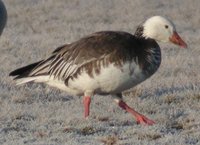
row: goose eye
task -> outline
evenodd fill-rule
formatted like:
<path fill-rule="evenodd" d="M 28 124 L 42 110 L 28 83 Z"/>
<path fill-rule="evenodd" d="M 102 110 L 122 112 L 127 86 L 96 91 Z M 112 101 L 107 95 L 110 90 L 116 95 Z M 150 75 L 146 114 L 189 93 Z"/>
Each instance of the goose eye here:
<path fill-rule="evenodd" d="M 167 25 L 165 25 L 165 27 L 167 30 L 169 26 Z"/>

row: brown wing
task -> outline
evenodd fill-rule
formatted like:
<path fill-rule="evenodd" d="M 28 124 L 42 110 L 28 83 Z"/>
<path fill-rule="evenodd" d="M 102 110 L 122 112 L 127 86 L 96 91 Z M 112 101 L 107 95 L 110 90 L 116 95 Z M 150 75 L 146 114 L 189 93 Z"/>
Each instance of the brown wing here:
<path fill-rule="evenodd" d="M 138 42 L 134 36 L 128 33 L 122 32 L 105 31 L 101 32 L 98 32 L 83 38 L 73 43 L 65 45 L 56 49 L 49 58 L 45 60 L 32 71 L 30 75 L 34 76 L 46 73 L 49 75 L 62 79 L 67 80 L 76 76 L 81 73 L 81 70 L 85 69 L 88 73 L 91 77 L 93 72 L 99 73 L 100 68 L 103 64 L 103 66 L 108 65 L 108 62 L 113 63 L 116 65 L 121 65 L 125 61 L 130 61 L 137 56 L 135 55 L 139 49 L 139 45 Z"/>
<path fill-rule="evenodd" d="M 136 48 L 137 46 L 137 41 L 134 41 L 135 37 L 129 33 L 122 32 L 104 31 L 101 32 L 98 32 L 83 38 L 76 42 L 72 43 L 66 47 L 61 48 L 58 53 L 62 55 L 65 59 L 67 61 L 69 60 L 70 56 L 72 56 L 75 64 L 82 64 L 83 62 L 87 62 L 94 59 L 98 59 L 102 58 L 107 55 L 115 54 L 116 55 L 112 57 L 118 57 L 119 60 L 123 54 L 124 59 L 125 58 L 131 55 L 135 52 L 134 51 L 133 44 Z M 132 51 L 130 52 L 126 53 L 128 52 L 126 51 Z"/>

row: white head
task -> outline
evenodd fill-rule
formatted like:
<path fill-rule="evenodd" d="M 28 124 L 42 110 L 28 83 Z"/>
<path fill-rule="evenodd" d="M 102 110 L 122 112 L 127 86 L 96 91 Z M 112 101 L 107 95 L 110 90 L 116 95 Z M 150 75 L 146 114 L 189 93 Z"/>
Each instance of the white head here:
<path fill-rule="evenodd" d="M 158 41 L 167 42 L 171 42 L 185 48 L 187 47 L 187 45 L 181 38 L 176 31 L 175 25 L 168 19 L 161 16 L 153 16 L 145 21 L 143 25 L 143 37 L 148 38 L 154 39 Z"/>

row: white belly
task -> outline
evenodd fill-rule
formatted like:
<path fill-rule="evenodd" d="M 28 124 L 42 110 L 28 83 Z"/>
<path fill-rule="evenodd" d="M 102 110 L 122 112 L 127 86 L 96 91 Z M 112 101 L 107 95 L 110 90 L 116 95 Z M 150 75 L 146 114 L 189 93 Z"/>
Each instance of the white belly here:
<path fill-rule="evenodd" d="M 64 90 L 70 94 L 77 95 L 82 95 L 87 91 L 97 93 L 119 93 L 132 87 L 136 85 L 142 81 L 146 79 L 146 78 L 139 67 L 139 66 L 134 63 L 130 64 L 131 63 L 126 63 L 128 64 L 125 64 L 120 68 L 111 64 L 108 66 L 104 68 L 102 67 L 100 72 L 99 74 L 95 74 L 95 72 L 93 77 L 89 76 L 86 72 L 82 72 L 77 78 L 72 80 L 70 79 L 68 82 L 68 86 L 65 85 L 63 81 L 59 81 L 59 80 L 56 81 L 51 79 L 47 82 L 46 83 L 50 85 L 58 88 Z"/>

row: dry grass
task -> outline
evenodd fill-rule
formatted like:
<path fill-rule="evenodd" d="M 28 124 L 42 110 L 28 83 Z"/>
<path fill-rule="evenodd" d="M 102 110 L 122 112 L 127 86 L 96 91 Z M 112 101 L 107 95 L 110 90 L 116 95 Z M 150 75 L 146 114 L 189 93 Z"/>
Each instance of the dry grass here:
<path fill-rule="evenodd" d="M 171 144 L 181 145 L 188 144 L 192 145 L 200 143 L 200 117 L 199 113 L 200 107 L 200 56 L 199 58 L 200 51 L 199 47 L 200 43 L 200 19 L 199 15 L 200 11 L 200 4 L 198 0 L 165 1 L 129 0 L 83 0 L 14 0 L 3 0 L 8 10 L 8 22 L 3 34 L 0 38 L 0 101 L 0 144 L 11 145 L 22 144 L 33 145 L 97 145 L 104 144 L 111 145 L 154 144 L 158 145 Z M 127 103 L 138 111 L 152 119 L 157 123 L 153 126 L 144 126 L 138 125 L 130 115 L 122 110 L 115 104 L 110 96 L 96 96 L 92 98 L 91 109 L 91 115 L 87 120 L 83 119 L 83 111 L 82 98 L 69 96 L 65 93 L 41 84 L 31 84 L 20 86 L 15 86 L 13 81 L 8 75 L 10 71 L 19 67 L 36 61 L 46 56 L 57 47 L 63 44 L 74 41 L 87 34 L 102 30 L 122 30 L 134 33 L 135 27 L 146 18 L 153 15 L 165 15 L 172 19 L 177 26 L 177 30 L 189 45 L 189 49 L 180 49 L 174 45 L 166 44 L 159 44 L 162 48 L 162 63 L 160 68 L 156 74 L 145 82 L 130 90 L 124 93 L 124 98 Z"/>
<path fill-rule="evenodd" d="M 118 140 L 120 139 L 116 136 L 108 136 L 104 138 L 99 141 L 103 143 L 106 145 L 116 145 Z"/>

